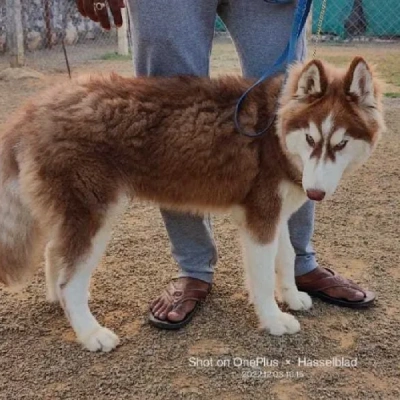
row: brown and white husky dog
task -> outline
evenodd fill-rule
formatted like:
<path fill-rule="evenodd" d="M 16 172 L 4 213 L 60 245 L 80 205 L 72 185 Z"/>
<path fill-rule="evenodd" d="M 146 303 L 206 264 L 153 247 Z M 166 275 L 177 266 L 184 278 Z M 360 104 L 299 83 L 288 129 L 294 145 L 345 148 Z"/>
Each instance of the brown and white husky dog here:
<path fill-rule="evenodd" d="M 291 315 L 280 310 L 274 297 L 275 281 L 275 263 L 282 298 L 293 311 L 312 307 L 310 297 L 296 289 L 294 277 L 294 252 L 290 243 L 287 220 L 307 199 L 321 200 L 334 192 L 342 176 L 364 162 L 374 148 L 384 128 L 378 84 L 367 63 L 362 58 L 355 58 L 347 70 L 336 69 L 317 60 L 291 68 L 281 93 L 283 76 L 274 77 L 253 90 L 246 101 L 240 116 L 241 126 L 248 131 L 258 131 L 274 115 L 279 97 L 279 105 L 276 122 L 264 136 L 257 138 L 245 137 L 236 131 L 233 120 L 235 103 L 251 82 L 236 76 L 213 79 L 189 77 L 151 78 L 94 77 L 55 87 L 23 108 L 0 136 L 0 280 L 8 286 L 23 281 L 34 269 L 36 256 L 45 249 L 46 278 L 49 300 L 60 302 L 80 342 L 89 350 L 109 351 L 118 345 L 119 339 L 114 333 L 99 324 L 88 308 L 88 291 L 91 274 L 104 253 L 114 220 L 130 198 L 144 199 L 172 209 L 191 212 L 230 211 L 238 224 L 243 245 L 248 283 L 261 326 L 274 335 L 298 332 L 300 323 Z"/>

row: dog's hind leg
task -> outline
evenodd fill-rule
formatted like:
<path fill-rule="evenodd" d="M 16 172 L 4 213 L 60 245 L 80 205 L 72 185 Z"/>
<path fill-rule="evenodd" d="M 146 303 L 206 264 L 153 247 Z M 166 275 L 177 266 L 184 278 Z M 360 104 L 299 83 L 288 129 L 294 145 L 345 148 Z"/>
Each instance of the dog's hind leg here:
<path fill-rule="evenodd" d="M 111 226 L 105 224 L 92 238 L 90 247 L 86 253 L 76 258 L 76 264 L 72 265 L 66 265 L 59 277 L 59 298 L 66 314 L 77 336 L 78 341 L 82 343 L 84 347 L 91 351 L 110 351 L 118 345 L 119 341 L 118 337 L 111 331 L 101 326 L 91 312 L 88 303 L 88 293 L 92 272 L 99 263 L 104 252 L 110 236 Z"/>
<path fill-rule="evenodd" d="M 51 246 L 52 259 L 54 263 L 51 267 L 51 274 L 58 269 L 59 273 L 57 281 L 57 296 L 77 336 L 78 341 L 86 348 L 91 351 L 112 351 L 119 343 L 119 338 L 110 330 L 100 325 L 89 309 L 88 301 L 90 280 L 93 271 L 100 261 L 111 235 L 112 223 L 117 213 L 115 205 L 112 210 L 103 214 L 101 219 L 95 218 L 89 212 L 80 216 L 78 221 L 68 220 L 68 230 L 60 229 L 59 235 Z"/>
<path fill-rule="evenodd" d="M 55 303 L 59 302 L 58 291 L 57 287 L 58 283 L 58 279 L 60 274 L 60 265 L 63 263 L 57 262 L 57 253 L 54 248 L 54 241 L 52 240 L 46 245 L 45 254 L 45 266 L 46 288 L 46 297 L 47 301 L 51 303 Z M 90 292 L 88 295 L 90 296 Z"/>
<path fill-rule="evenodd" d="M 301 292 L 297 289 L 294 272 L 295 254 L 290 238 L 287 221 L 282 224 L 279 237 L 278 250 L 276 262 L 277 278 L 281 299 L 293 310 L 308 310 L 312 305 L 312 301 L 310 297 L 307 293 Z"/>

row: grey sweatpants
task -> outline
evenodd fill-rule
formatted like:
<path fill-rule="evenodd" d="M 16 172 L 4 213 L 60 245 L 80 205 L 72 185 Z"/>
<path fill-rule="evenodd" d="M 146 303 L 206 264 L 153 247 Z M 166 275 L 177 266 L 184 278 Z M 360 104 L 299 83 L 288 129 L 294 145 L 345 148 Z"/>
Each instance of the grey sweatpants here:
<path fill-rule="evenodd" d="M 229 31 L 236 47 L 244 76 L 249 77 L 259 77 L 278 57 L 288 42 L 294 11 L 295 3 L 286 5 L 270 4 L 262 0 L 129 0 L 129 6 L 133 44 L 133 58 L 136 75 L 155 75 L 164 76 L 182 74 L 205 76 L 209 75 L 209 65 L 215 20 L 218 13 Z M 172 246 L 172 253 L 180 268 L 180 276 L 186 276 L 200 279 L 208 282 L 212 281 L 214 267 L 217 261 L 217 252 L 212 232 L 211 222 L 208 216 L 204 218 L 162 210 L 161 211 Z M 289 221 L 291 240 L 296 252 L 295 275 L 302 275 L 316 268 L 315 254 L 310 242 L 313 233 L 314 215 L 314 207 L 312 202 L 307 202 Z M 302 60 L 305 56 L 305 37 L 298 45 L 298 58 Z"/>

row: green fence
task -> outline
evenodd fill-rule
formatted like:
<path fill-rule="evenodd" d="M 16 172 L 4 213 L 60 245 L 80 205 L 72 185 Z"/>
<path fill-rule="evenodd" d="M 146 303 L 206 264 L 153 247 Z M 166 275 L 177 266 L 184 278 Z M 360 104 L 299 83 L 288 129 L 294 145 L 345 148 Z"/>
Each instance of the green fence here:
<path fill-rule="evenodd" d="M 217 17 L 216 21 L 215 26 L 216 31 L 221 32 L 225 32 L 226 30 L 226 28 L 224 24 L 220 18 L 221 17 Z"/>
<path fill-rule="evenodd" d="M 327 0 L 327 7 L 326 12 L 322 26 L 322 33 L 327 34 L 333 34 L 343 38 L 359 36 L 387 37 L 391 38 L 400 37 L 400 0 Z M 313 0 L 313 16 L 312 32 L 316 33 L 321 8 L 322 0 Z"/>

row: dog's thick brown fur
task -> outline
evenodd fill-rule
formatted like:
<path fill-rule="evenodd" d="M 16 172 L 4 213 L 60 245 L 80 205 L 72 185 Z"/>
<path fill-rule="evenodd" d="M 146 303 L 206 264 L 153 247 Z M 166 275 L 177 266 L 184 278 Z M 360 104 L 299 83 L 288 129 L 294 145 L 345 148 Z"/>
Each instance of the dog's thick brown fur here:
<path fill-rule="evenodd" d="M 58 289 L 66 286 L 77 265 L 88 256 L 95 236 L 106 224 L 110 210 L 123 196 L 148 200 L 178 210 L 227 210 L 239 206 L 244 212 L 244 225 L 258 244 L 267 244 L 273 241 L 281 215 L 283 196 L 279 185 L 286 182 L 303 200 L 302 173 L 288 155 L 282 135 L 277 135 L 274 126 L 261 138 L 249 138 L 237 133 L 233 121 L 235 103 L 251 82 L 235 77 L 214 79 L 190 77 L 130 79 L 112 75 L 78 80 L 52 89 L 37 98 L 18 113 L 15 119 L 3 132 L 0 139 L 0 227 L 0 280 L 8 285 L 20 281 L 34 265 L 34 258 L 44 244 L 51 242 L 47 249 L 47 262 L 55 265 L 51 274 L 65 273 L 63 279 L 57 281 Z M 337 107 L 354 132 L 367 142 L 376 141 L 379 122 L 358 109 L 357 100 L 349 98 L 348 90 L 359 59 L 347 71 L 330 78 L 325 66 L 317 60 L 311 63 L 319 72 L 324 95 L 312 93 L 300 101 L 295 110 L 291 101 L 304 67 L 293 70 L 282 98 L 279 119 L 282 126 L 300 126 L 304 120 L 308 123 L 318 101 L 323 119 L 331 108 Z M 240 114 L 241 126 L 247 131 L 258 131 L 273 117 L 284 77 L 280 76 L 269 80 L 251 92 Z"/>
<path fill-rule="evenodd" d="M 91 239 L 102 224 L 103 214 L 122 192 L 156 202 L 166 207 L 205 209 L 226 209 L 238 204 L 257 201 L 254 195 L 249 195 L 255 182 L 264 174 L 272 176 L 262 180 L 273 188 L 283 179 L 300 179 L 284 156 L 277 137 L 271 132 L 259 139 L 250 139 L 237 133 L 233 123 L 234 104 L 251 82 L 230 76 L 217 80 L 190 77 L 126 79 L 113 74 L 110 77 L 94 77 L 60 86 L 45 93 L 19 113 L 18 120 L 4 132 L 0 143 L 3 179 L 11 180 L 19 180 L 26 210 L 31 210 L 10 235 L 17 235 L 30 219 L 32 228 L 38 226 L 51 231 L 58 229 L 62 231 L 60 246 L 67 262 L 72 264 L 90 245 Z M 258 88 L 249 97 L 241 114 L 243 128 L 249 130 L 259 129 L 271 118 L 281 86 L 281 78 L 277 78 Z M 28 257 L 24 263 L 14 251 L 17 260 L 1 259 L 0 279 L 4 282 L 14 281 L 20 274 L 20 269 L 31 263 Z M 262 222 L 257 216 L 255 224 L 272 225 L 278 212 L 279 200 L 262 202 L 269 208 Z M 270 229 L 261 225 L 258 230 L 261 237 L 269 238 Z M 0 251 L 0 257 L 9 257 L 10 250 Z M 4 180 L 1 187 L 7 187 Z"/>

